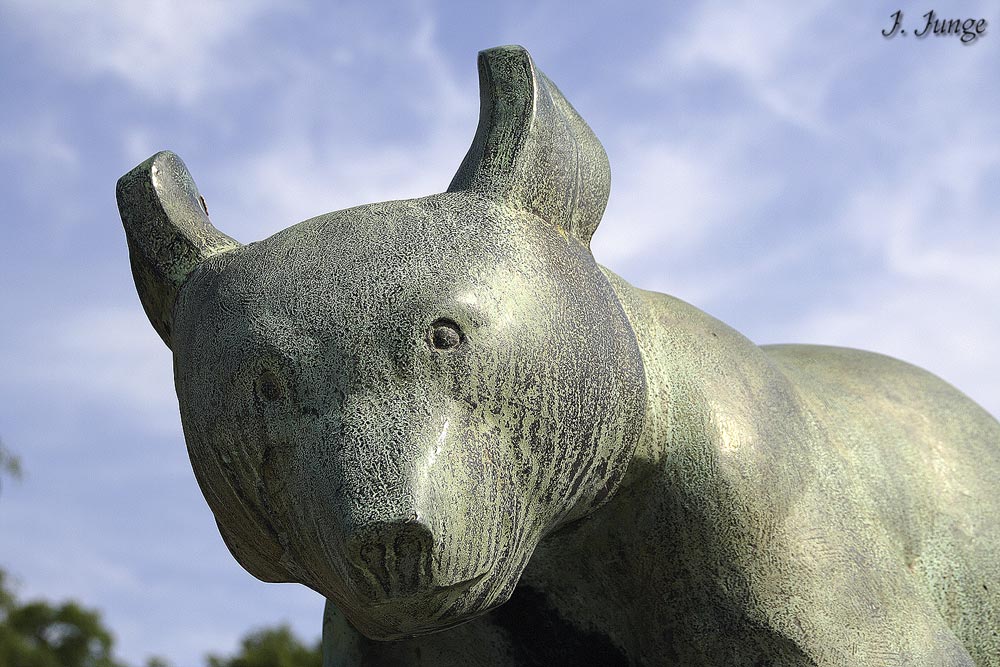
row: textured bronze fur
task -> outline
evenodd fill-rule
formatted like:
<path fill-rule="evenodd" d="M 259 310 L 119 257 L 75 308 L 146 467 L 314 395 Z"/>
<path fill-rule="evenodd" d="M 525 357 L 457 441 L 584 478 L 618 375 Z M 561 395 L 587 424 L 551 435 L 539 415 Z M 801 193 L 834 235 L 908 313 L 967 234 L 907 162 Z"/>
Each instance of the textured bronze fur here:
<path fill-rule="evenodd" d="M 758 347 L 725 324 L 672 297 L 637 289 L 596 263 L 588 248 L 610 192 L 607 157 L 588 127 L 521 47 L 502 47 L 481 53 L 482 115 L 475 139 L 448 192 L 414 200 L 371 204 L 310 219 L 257 243 L 241 246 L 211 227 L 189 175 L 176 155 L 160 153 L 122 178 L 118 194 L 140 297 L 155 328 L 173 350 L 178 398 L 192 465 L 226 542 L 241 565 L 264 581 L 301 581 L 329 599 L 324 625 L 326 665 L 712 665 L 947 666 L 1000 664 L 1000 424 L 970 400 L 933 375 L 894 359 L 856 350 L 809 346 Z"/>

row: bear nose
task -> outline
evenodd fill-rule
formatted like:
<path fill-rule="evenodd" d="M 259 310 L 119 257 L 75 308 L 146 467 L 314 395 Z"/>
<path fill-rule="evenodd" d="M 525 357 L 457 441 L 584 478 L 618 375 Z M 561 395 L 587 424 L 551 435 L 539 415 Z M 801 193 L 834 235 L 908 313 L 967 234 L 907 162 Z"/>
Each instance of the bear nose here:
<path fill-rule="evenodd" d="M 361 528 L 348 538 L 346 543 L 348 559 L 370 584 L 374 585 L 377 594 L 381 593 L 388 597 L 394 597 L 412 594 L 429 586 L 431 581 L 431 552 L 434 541 L 429 526 L 413 517 L 405 520 L 392 522 L 382 522 Z"/>

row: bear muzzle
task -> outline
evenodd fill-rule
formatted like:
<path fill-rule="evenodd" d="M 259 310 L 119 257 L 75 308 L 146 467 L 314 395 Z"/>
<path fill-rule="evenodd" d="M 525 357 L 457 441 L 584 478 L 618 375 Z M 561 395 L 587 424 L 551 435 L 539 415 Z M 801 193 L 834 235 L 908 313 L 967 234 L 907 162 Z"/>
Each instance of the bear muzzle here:
<path fill-rule="evenodd" d="M 358 579 L 368 584 L 373 598 L 392 598 L 414 594 L 430 586 L 433 579 L 431 554 L 434 540 L 429 527 L 414 518 L 395 522 L 381 522 L 355 530 L 345 538 L 345 554 Z"/>

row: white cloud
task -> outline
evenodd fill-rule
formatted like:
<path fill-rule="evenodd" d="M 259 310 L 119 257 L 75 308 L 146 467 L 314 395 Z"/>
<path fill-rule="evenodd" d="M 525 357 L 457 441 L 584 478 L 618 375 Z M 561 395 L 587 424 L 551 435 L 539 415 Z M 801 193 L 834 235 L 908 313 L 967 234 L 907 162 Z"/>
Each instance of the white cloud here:
<path fill-rule="evenodd" d="M 837 73 L 843 69 L 850 57 L 849 52 L 832 55 L 826 35 L 835 16 L 829 14 L 832 3 L 824 1 L 805 3 L 742 2 L 734 4 L 700 4 L 687 23 L 672 31 L 658 51 L 635 70 L 635 81 L 646 86 L 661 86 L 664 81 L 682 74 L 702 77 L 712 69 L 735 74 L 764 108 L 793 123 L 820 132 L 823 128 L 822 108 L 831 83 Z M 835 12 L 843 12 L 842 8 L 834 7 Z"/>
<path fill-rule="evenodd" d="M 0 134 L 0 155 L 15 159 L 21 164 L 39 165 L 39 169 L 76 169 L 80 162 L 79 151 L 69 143 L 54 113 L 42 113 L 32 118 L 19 122 L 13 127 L 5 127 Z"/>
<path fill-rule="evenodd" d="M 454 147 L 435 145 L 430 147 L 398 146 L 375 147 L 363 153 L 347 152 L 319 155 L 314 146 L 304 137 L 294 137 L 275 143 L 244 161 L 237 179 L 228 190 L 231 201 L 214 204 L 213 217 L 224 226 L 226 220 L 243 220 L 241 228 L 226 230 L 244 240 L 257 240 L 304 219 L 327 212 L 371 202 L 417 197 L 443 191 L 447 187 L 450 176 L 442 177 L 443 170 L 428 165 L 442 165 L 454 157 Z"/>
<path fill-rule="evenodd" d="M 55 65 L 72 75 L 91 77 L 109 74 L 127 83 L 141 93 L 155 99 L 169 99 L 191 104 L 216 84 L 240 82 L 248 75 L 231 59 L 217 57 L 232 40 L 246 31 L 255 20 L 276 9 L 289 5 L 265 0 L 205 0 L 132 2 L 128 0 L 108 0 L 98 3 L 75 0 L 55 0 L 44 2 L 29 0 L 4 0 L 6 19 L 34 40 Z"/>
<path fill-rule="evenodd" d="M 857 294 L 848 302 L 837 306 L 810 310 L 798 321 L 787 327 L 786 332 L 793 340 L 875 350 L 913 363 L 937 374 L 969 395 L 994 415 L 1000 415 L 1000 387 L 995 379 L 1000 376 L 1000 362 L 996 354 L 996 345 L 1000 337 L 1000 321 L 995 312 L 995 291 L 985 288 L 974 290 L 945 283 L 929 287 L 903 282 L 879 285 Z"/>
<path fill-rule="evenodd" d="M 855 252 L 865 271 L 835 270 L 815 284 L 819 294 L 839 281 L 836 292 L 850 297 L 834 304 L 825 299 L 802 303 L 797 313 L 768 335 L 768 339 L 837 344 L 882 351 L 929 368 L 968 392 L 996 414 L 1000 413 L 1000 362 L 993 353 L 1000 338 L 1000 314 L 994 306 L 1000 281 L 1000 241 L 994 184 L 1000 165 L 1000 143 L 995 111 L 996 86 L 986 85 L 998 49 L 984 42 L 969 48 L 946 38 L 889 42 L 877 34 L 890 12 L 849 12 L 830 2 L 796 4 L 750 3 L 699 6 L 663 39 L 662 48 L 636 68 L 636 82 L 646 87 L 683 89 L 685 80 L 727 74 L 770 115 L 810 130 L 789 149 L 796 151 L 821 150 L 825 159 L 859 167 L 842 178 L 833 163 L 831 187 L 822 186 L 826 165 L 817 160 L 813 174 L 752 173 L 752 136 L 766 130 L 767 117 L 749 111 L 713 110 L 726 138 L 694 137 L 710 145 L 729 144 L 729 153 L 714 161 L 693 150 L 689 161 L 674 149 L 671 158 L 656 168 L 681 183 L 677 222 L 661 223 L 671 236 L 640 232 L 635 239 L 608 241 L 614 261 L 627 265 L 645 261 L 643 247 L 660 245 L 662 257 L 670 257 L 673 238 L 711 264 L 719 238 L 706 221 L 731 215 L 733 224 L 768 224 L 752 214 L 753 201 L 740 187 L 712 187 L 729 172 L 738 178 L 749 173 L 766 183 L 778 181 L 796 187 L 808 186 L 823 195 L 823 210 L 812 211 L 814 230 L 799 244 L 758 244 L 734 265 L 705 272 L 702 287 L 684 296 L 703 306 L 720 289 L 768 288 L 769 281 L 745 280 L 783 265 L 801 267 L 810 256 L 820 265 L 831 240 L 839 253 Z M 780 187 L 762 193 L 759 202 L 784 217 Z M 656 179 L 637 185 L 635 199 L 651 199 Z M 625 226 L 631 230 L 646 213 L 639 210 Z M 966 8 L 969 15 L 986 15 L 982 6 Z M 655 287 L 665 286 L 647 269 Z M 666 181 L 659 191 L 674 192 Z M 712 202 L 715 195 L 733 205 Z M 787 271 L 772 274 L 788 280 Z"/>
<path fill-rule="evenodd" d="M 0 159 L 7 163 L 6 185 L 27 200 L 46 210 L 44 215 L 7 214 L 3 234 L 13 234 L 15 225 L 28 224 L 28 218 L 35 228 L 62 236 L 68 228 L 80 222 L 82 214 L 73 186 L 84 169 L 84 160 L 80 150 L 73 142 L 71 136 L 52 109 L 28 117 L 15 119 L 0 118 Z M 10 208 L 11 202 L 7 200 L 6 205 Z M 52 196 L 57 190 L 60 196 Z"/>
<path fill-rule="evenodd" d="M 995 353 L 1000 336 L 1000 314 L 996 307 L 996 295 L 1000 286 L 1000 216 L 979 193 L 992 191 L 990 178 L 1000 167 L 1000 145 L 996 140 L 965 142 L 951 134 L 947 142 L 923 147 L 926 159 L 915 165 L 900 165 L 892 183 L 878 182 L 862 187 L 851 197 L 839 225 L 843 234 L 858 241 L 859 248 L 881 260 L 883 271 L 874 284 L 854 284 L 850 301 L 809 313 L 795 327 L 807 339 L 883 351 L 931 369 L 977 399 L 995 415 L 1000 414 L 1000 360 Z"/>
<path fill-rule="evenodd" d="M 56 414 L 62 414 L 69 405 L 85 404 L 119 406 L 122 416 L 126 415 L 152 433 L 175 433 L 178 421 L 170 353 L 152 330 L 139 306 L 125 308 L 84 308 L 52 319 L 27 323 L 15 332 L 7 350 L 9 361 L 5 371 L 5 380 L 48 397 L 62 407 Z M 44 341 L 44 351 L 39 352 L 39 344 Z"/>
<path fill-rule="evenodd" d="M 1000 221 L 1000 214 L 994 211 L 978 211 L 975 204 L 948 189 L 935 179 L 925 180 L 919 176 L 895 188 L 886 188 L 879 191 L 866 190 L 852 197 L 848 212 L 849 221 L 844 222 L 844 231 L 862 240 L 882 257 L 886 268 L 902 280 L 921 281 L 936 281 L 950 284 L 957 289 L 995 289 L 1000 286 L 1000 238 L 983 233 L 989 228 L 996 229 Z M 939 197 L 954 201 L 951 216 L 942 216 L 934 200 Z M 964 217 L 973 219 L 973 229 L 957 230 Z"/>
<path fill-rule="evenodd" d="M 266 138 L 251 153 L 239 157 L 240 166 L 226 169 L 223 187 L 228 199 L 216 202 L 209 192 L 205 194 L 221 227 L 229 220 L 241 220 L 242 227 L 225 230 L 243 240 L 259 239 L 311 216 L 370 202 L 418 197 L 445 191 L 472 139 L 478 114 L 478 92 L 459 85 L 440 50 L 433 21 L 425 15 L 414 16 L 413 27 L 400 39 L 374 43 L 370 36 L 363 40 L 366 57 L 392 71 L 409 74 L 407 79 L 373 92 L 363 76 L 349 70 L 338 75 L 317 67 L 312 60 L 290 58 L 287 64 L 292 82 L 281 107 L 286 110 Z M 413 129 L 406 137 L 358 140 L 356 122 L 338 124 L 339 118 L 316 117 L 335 106 L 356 106 L 354 113 L 363 118 L 368 111 L 381 116 L 390 108 L 403 109 L 397 122 Z M 368 122 L 363 131 L 376 135 L 395 128 L 377 127 Z M 455 132 L 465 126 L 469 132 Z"/>
<path fill-rule="evenodd" d="M 705 156 L 691 156 L 677 146 L 652 145 L 644 147 L 634 146 L 622 152 L 615 166 L 616 179 L 606 213 L 592 245 L 595 255 L 608 264 L 615 264 L 648 253 L 651 248 L 658 248 L 668 255 L 688 251 L 697 246 L 724 217 L 733 201 L 717 197 L 718 165 L 709 163 Z"/>
<path fill-rule="evenodd" d="M 664 261 L 701 251 L 734 220 L 738 220 L 777 192 L 777 182 L 767 174 L 749 175 L 741 171 L 737 159 L 745 141 L 733 133 L 728 140 L 699 148 L 682 143 L 624 141 L 613 166 L 614 183 L 607 211 L 592 245 L 595 254 L 603 264 L 619 266 L 650 261 L 651 254 Z"/>

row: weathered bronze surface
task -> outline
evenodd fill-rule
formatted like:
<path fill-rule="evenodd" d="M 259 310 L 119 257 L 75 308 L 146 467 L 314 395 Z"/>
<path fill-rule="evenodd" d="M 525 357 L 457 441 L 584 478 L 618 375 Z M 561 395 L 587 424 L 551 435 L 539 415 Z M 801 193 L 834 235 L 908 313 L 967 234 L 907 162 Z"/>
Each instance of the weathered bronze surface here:
<path fill-rule="evenodd" d="M 588 127 L 521 47 L 501 47 L 480 54 L 482 109 L 478 133 L 448 192 L 419 199 L 372 204 L 315 217 L 257 243 L 241 245 L 214 229 L 186 167 L 172 153 L 158 153 L 119 180 L 118 198 L 139 295 L 153 325 L 173 351 L 177 393 L 193 469 L 228 546 L 244 568 L 265 581 L 300 581 L 328 598 L 323 644 L 328 665 L 934 665 L 1000 665 L 1000 424 L 957 390 L 927 372 L 888 357 L 856 350 L 798 345 L 758 347 L 725 324 L 672 297 L 635 288 L 596 263 L 588 247 L 610 191 L 607 155 Z"/>

